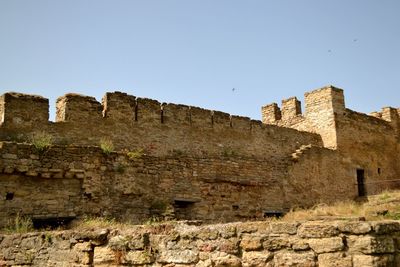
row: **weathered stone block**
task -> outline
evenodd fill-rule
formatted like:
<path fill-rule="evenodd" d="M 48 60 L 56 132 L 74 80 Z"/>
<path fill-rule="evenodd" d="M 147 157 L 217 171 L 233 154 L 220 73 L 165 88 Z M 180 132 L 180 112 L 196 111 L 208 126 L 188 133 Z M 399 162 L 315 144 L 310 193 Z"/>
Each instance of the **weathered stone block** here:
<path fill-rule="evenodd" d="M 398 266 L 393 255 L 378 255 L 374 256 L 370 255 L 354 255 L 353 258 L 353 267 L 396 267 Z"/>
<path fill-rule="evenodd" d="M 240 237 L 242 233 L 252 233 L 257 232 L 260 234 L 266 234 L 270 233 L 270 229 L 269 224 L 268 222 L 248 222 L 244 223 L 237 225 L 237 233 Z"/>
<path fill-rule="evenodd" d="M 207 260 L 202 260 L 198 262 L 195 266 L 196 267 L 212 267 L 213 265 L 212 261 L 210 260 L 212 259 L 205 259 Z"/>
<path fill-rule="evenodd" d="M 163 252 L 162 250 L 157 260 L 160 263 L 167 263 L 186 264 L 190 264 L 197 263 L 199 259 L 198 253 L 197 251 L 189 250 L 164 250 Z"/>
<path fill-rule="evenodd" d="M 239 245 L 240 241 L 236 238 L 230 238 L 232 239 L 222 240 L 221 240 L 217 242 L 218 246 L 217 247 L 217 251 L 224 252 L 230 254 L 236 255 L 239 254 Z"/>
<path fill-rule="evenodd" d="M 266 251 L 258 252 L 260 251 L 253 251 L 249 252 L 244 252 L 242 256 L 242 259 L 243 267 L 250 267 L 269 266 L 266 264 L 271 261 L 273 257 L 273 253 Z"/>
<path fill-rule="evenodd" d="M 290 239 L 291 247 L 293 250 L 297 251 L 308 250 L 310 247 L 306 239 L 292 238 L 294 239 Z"/>
<path fill-rule="evenodd" d="M 344 244 L 343 241 L 341 237 L 334 237 L 332 238 L 327 238 L 313 239 L 309 239 L 308 242 L 312 250 L 313 249 L 317 254 L 321 253 L 334 252 L 342 250 L 344 248 Z"/>
<path fill-rule="evenodd" d="M 108 245 L 111 249 L 116 250 L 126 250 L 128 247 L 128 243 L 129 241 L 127 237 L 126 236 L 118 235 L 117 236 L 110 238 L 109 241 Z"/>
<path fill-rule="evenodd" d="M 145 234 L 136 234 L 130 237 L 130 238 L 127 245 L 128 245 L 129 249 L 134 250 L 145 249 L 145 247 L 149 245 L 149 237 L 148 233 L 143 233 Z"/>
<path fill-rule="evenodd" d="M 324 222 L 316 221 L 318 222 L 310 221 L 312 222 L 307 222 L 302 224 L 299 228 L 298 231 L 298 235 L 303 238 L 319 238 L 336 236 L 339 234 L 339 230 L 337 228 L 333 223 L 328 222 Z"/>
<path fill-rule="evenodd" d="M 376 222 L 372 222 L 372 227 L 374 232 L 381 235 L 382 234 L 384 234 L 396 232 L 400 231 L 400 222 L 396 221 L 378 221 Z"/>
<path fill-rule="evenodd" d="M 115 263 L 116 261 L 116 252 L 110 248 L 105 246 L 101 247 L 95 247 L 94 249 L 94 253 L 93 262 L 95 266 L 106 264 Z"/>
<path fill-rule="evenodd" d="M 201 229 L 199 233 L 197 234 L 197 238 L 203 240 L 214 240 L 218 238 L 219 234 L 218 230 L 214 229 L 206 228 L 205 229 Z"/>
<path fill-rule="evenodd" d="M 344 253 L 340 252 L 336 253 L 326 253 L 318 255 L 318 266 L 321 267 L 352 267 L 352 257 L 348 256 Z"/>
<path fill-rule="evenodd" d="M 137 265 L 150 264 L 154 262 L 154 257 L 152 253 L 146 250 L 142 250 L 144 251 L 129 251 L 124 255 L 123 262 L 125 264 L 132 264 Z"/>
<path fill-rule="evenodd" d="M 297 233 L 297 229 L 299 225 L 299 223 L 295 222 L 296 223 L 280 222 L 274 222 L 270 224 L 271 231 L 272 233 L 281 234 L 288 234 L 293 235 Z"/>
<path fill-rule="evenodd" d="M 369 223 L 365 222 L 358 222 L 348 221 L 350 222 L 344 221 L 346 222 L 339 222 L 338 224 L 338 228 L 341 232 L 345 233 L 356 234 L 362 234 L 369 233 L 372 229 L 371 225 Z"/>
<path fill-rule="evenodd" d="M 278 251 L 274 256 L 273 262 L 275 267 L 293 266 L 304 267 L 313 267 L 317 266 L 316 263 L 316 257 L 314 253 L 313 252 L 309 252 L 297 253 L 289 251 Z"/>
<path fill-rule="evenodd" d="M 390 237 L 386 236 L 376 236 L 378 237 L 370 236 L 350 236 L 347 243 L 350 251 L 359 252 L 366 254 L 383 253 L 391 253 L 395 252 L 394 240 Z"/>
<path fill-rule="evenodd" d="M 228 266 L 233 267 L 241 267 L 242 265 L 241 259 L 235 256 L 223 253 L 218 253 L 213 255 L 212 256 L 212 261 L 215 267 L 224 267 Z"/>
<path fill-rule="evenodd" d="M 290 246 L 289 237 L 285 236 L 281 237 L 272 237 L 270 236 L 266 238 L 263 243 L 263 248 L 268 250 L 273 251 L 288 247 Z"/>
<path fill-rule="evenodd" d="M 258 250 L 262 248 L 262 237 L 260 236 L 246 234 L 242 236 L 242 240 L 241 241 L 240 246 L 246 251 Z"/>

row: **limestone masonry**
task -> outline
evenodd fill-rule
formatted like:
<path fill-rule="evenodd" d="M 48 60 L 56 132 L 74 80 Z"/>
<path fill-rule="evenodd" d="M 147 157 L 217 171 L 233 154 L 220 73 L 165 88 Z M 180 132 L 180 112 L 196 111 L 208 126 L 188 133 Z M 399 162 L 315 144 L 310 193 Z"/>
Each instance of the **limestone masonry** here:
<path fill-rule="evenodd" d="M 286 266 L 313 267 L 398 267 L 400 263 L 400 223 L 395 221 L 366 222 L 352 221 L 316 221 L 299 223 L 273 222 L 264 222 L 233 223 L 202 226 L 198 227 L 181 224 L 165 224 L 132 227 L 128 230 L 115 229 L 75 230 L 31 233 L 27 234 L 0 235 L 0 266 L 38 266 L 77 267 L 92 266 L 101 267 L 124 266 L 189 267 L 282 267 Z"/>
<path fill-rule="evenodd" d="M 328 203 L 339 200 L 354 199 L 389 189 L 400 188 L 400 133 L 400 109 L 388 107 L 368 115 L 345 108 L 343 90 L 329 86 L 305 94 L 305 112 L 302 114 L 300 102 L 295 98 L 284 100 L 280 109 L 276 103 L 262 107 L 262 122 L 221 112 L 182 105 L 168 104 L 145 98 L 138 98 L 120 92 L 106 93 L 101 104 L 91 97 L 68 93 L 57 100 L 56 122 L 49 122 L 49 100 L 39 96 L 5 92 L 0 98 L 0 227 L 17 214 L 31 217 L 36 224 L 43 220 L 79 218 L 83 216 L 109 216 L 133 222 L 141 222 L 149 218 L 176 219 L 198 219 L 208 222 L 237 221 L 276 215 L 298 206 L 307 207 L 321 202 Z M 34 135 L 51 136 L 52 145 L 42 150 L 31 144 Z M 98 147 L 106 141 L 113 144 L 115 152 L 110 152 Z"/>

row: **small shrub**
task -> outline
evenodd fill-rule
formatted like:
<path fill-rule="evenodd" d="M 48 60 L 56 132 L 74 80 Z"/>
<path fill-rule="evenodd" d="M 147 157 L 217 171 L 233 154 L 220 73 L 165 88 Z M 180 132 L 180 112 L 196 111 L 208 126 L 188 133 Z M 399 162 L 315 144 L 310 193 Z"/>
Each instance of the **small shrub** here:
<path fill-rule="evenodd" d="M 36 151 L 37 151 L 40 153 L 41 153 L 47 150 L 52 145 L 53 141 L 53 139 L 51 135 L 45 132 L 39 132 L 33 134 L 30 140 Z"/>
<path fill-rule="evenodd" d="M 100 147 L 102 150 L 104 154 L 110 154 L 113 150 L 114 152 L 114 146 L 112 140 L 105 138 L 104 138 L 100 140 Z"/>
<path fill-rule="evenodd" d="M 140 149 L 133 151 L 129 151 L 126 153 L 129 159 L 134 160 L 132 159 L 137 159 L 141 158 L 144 154 L 144 149 Z"/>
<path fill-rule="evenodd" d="M 45 235 L 43 237 L 44 241 L 49 244 L 52 244 L 53 243 L 53 239 L 51 234 L 49 233 L 45 233 Z"/>
<path fill-rule="evenodd" d="M 28 217 L 24 216 L 22 216 L 18 213 L 14 219 L 9 221 L 8 226 L 5 228 L 6 232 L 13 233 L 25 233 L 29 232 L 33 230 L 33 224 L 32 220 Z"/>

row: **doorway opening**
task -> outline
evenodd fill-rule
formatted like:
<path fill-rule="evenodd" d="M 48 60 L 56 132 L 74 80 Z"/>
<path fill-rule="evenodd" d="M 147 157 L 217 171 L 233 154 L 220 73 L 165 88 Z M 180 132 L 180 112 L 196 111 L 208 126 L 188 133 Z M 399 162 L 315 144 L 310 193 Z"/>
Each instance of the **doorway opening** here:
<path fill-rule="evenodd" d="M 358 196 L 361 197 L 362 197 L 366 195 L 365 184 L 365 173 L 364 169 L 357 169 L 357 178 Z"/>

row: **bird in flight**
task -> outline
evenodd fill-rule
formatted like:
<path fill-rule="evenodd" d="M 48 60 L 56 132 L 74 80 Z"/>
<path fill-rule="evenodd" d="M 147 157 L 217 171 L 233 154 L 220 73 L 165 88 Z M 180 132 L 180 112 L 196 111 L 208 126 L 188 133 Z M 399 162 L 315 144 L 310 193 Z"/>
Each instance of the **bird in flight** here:
<path fill-rule="evenodd" d="M 232 92 L 233 92 L 237 89 L 234 88 L 232 88 Z"/>

